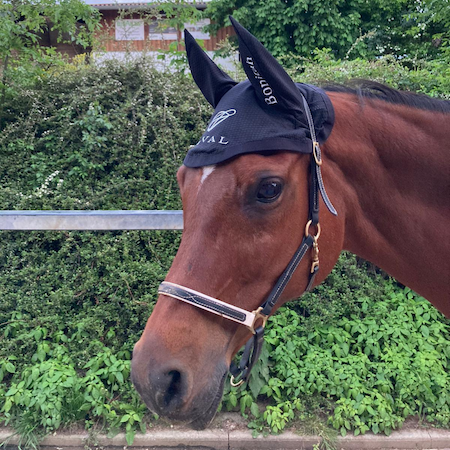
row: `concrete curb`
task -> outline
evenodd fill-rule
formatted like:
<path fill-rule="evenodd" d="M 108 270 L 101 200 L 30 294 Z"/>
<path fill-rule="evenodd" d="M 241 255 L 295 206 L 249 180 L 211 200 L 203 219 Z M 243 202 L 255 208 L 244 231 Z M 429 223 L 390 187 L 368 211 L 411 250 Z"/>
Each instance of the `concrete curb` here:
<path fill-rule="evenodd" d="M 203 447 L 203 449 L 232 450 L 312 450 L 314 445 L 320 442 L 320 438 L 315 436 L 300 436 L 292 432 L 286 432 L 278 436 L 273 436 L 253 438 L 249 431 L 237 431 L 207 430 L 203 431 L 181 430 L 162 430 L 136 435 L 133 445 L 128 447 L 133 450 L 156 447 L 185 449 L 190 448 Z M 339 437 L 337 447 L 341 450 L 348 450 L 415 449 L 420 450 L 431 449 L 450 450 L 450 432 L 445 430 L 423 430 L 412 429 L 396 431 L 389 436 L 368 434 L 363 436 L 353 436 Z M 85 450 L 90 437 L 87 433 L 73 434 L 60 434 L 56 433 L 45 438 L 41 444 L 42 450 Z M 127 447 L 124 433 L 120 433 L 112 439 L 102 435 L 96 437 L 89 447 L 113 447 L 122 449 Z M 7 430 L 0 430 L 0 443 L 4 442 L 12 433 Z M 7 448 L 16 448 L 19 442 L 16 436 L 9 440 Z"/>

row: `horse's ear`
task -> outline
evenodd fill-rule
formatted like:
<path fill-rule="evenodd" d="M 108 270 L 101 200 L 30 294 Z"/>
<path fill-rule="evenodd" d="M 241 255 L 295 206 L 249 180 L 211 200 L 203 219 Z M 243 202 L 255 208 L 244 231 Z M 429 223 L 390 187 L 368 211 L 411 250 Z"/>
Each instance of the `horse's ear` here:
<path fill-rule="evenodd" d="M 249 80 L 257 93 L 257 97 L 260 101 L 277 109 L 296 114 L 303 115 L 301 94 L 290 77 L 278 62 L 257 39 L 230 15 L 230 20 L 236 32 L 239 42 L 239 49 L 244 70 Z"/>
<path fill-rule="evenodd" d="M 224 94 L 237 84 L 237 83 L 217 66 L 202 49 L 198 44 L 193 36 L 185 29 L 185 43 L 188 62 L 195 82 L 200 89 L 207 101 L 215 108 Z"/>

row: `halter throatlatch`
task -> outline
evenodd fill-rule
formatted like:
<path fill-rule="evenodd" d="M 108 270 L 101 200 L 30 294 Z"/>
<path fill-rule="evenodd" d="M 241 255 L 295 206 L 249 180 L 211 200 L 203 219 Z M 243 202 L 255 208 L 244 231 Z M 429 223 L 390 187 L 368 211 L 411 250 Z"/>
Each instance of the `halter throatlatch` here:
<path fill-rule="evenodd" d="M 255 310 L 250 312 L 191 289 L 169 282 L 162 282 L 157 293 L 179 300 L 247 327 L 252 334 L 237 365 L 233 361 L 230 368 L 232 386 L 239 386 L 248 380 L 252 368 L 259 358 L 264 338 L 264 328 L 269 317 L 298 266 L 307 253 L 311 250 L 312 260 L 308 283 L 304 291 L 310 291 L 319 268 L 319 252 L 318 241 L 321 229 L 319 222 L 319 196 L 333 215 L 338 215 L 326 193 L 321 174 L 322 159 L 319 140 L 327 137 L 326 127 L 317 138 L 314 120 L 308 102 L 303 94 L 276 60 L 262 45 L 259 41 L 232 18 L 230 18 L 238 36 L 240 53 L 244 68 L 263 109 L 268 107 L 289 118 L 286 123 L 292 119 L 300 125 L 292 131 L 292 140 L 286 144 L 295 143 L 297 129 L 301 131 L 303 125 L 305 136 L 308 131 L 312 146 L 304 145 L 310 140 L 299 137 L 299 149 L 288 147 L 277 147 L 293 151 L 310 154 L 309 214 L 304 236 L 298 248 L 265 301 Z M 217 67 L 203 52 L 189 33 L 185 33 L 188 58 L 194 78 L 208 101 L 215 107 L 230 90 L 235 89 L 236 83 Z M 201 145 L 198 154 L 192 153 L 192 158 L 184 163 L 190 167 L 198 167 L 204 163 Z M 252 148 L 252 142 L 244 143 L 239 148 L 247 147 L 242 153 L 261 151 L 261 147 Z M 215 162 L 220 162 L 239 153 L 229 153 L 227 157 L 217 153 Z M 221 140 L 215 139 L 219 144 L 227 142 L 225 137 L 221 135 Z M 236 110 L 227 110 L 234 111 L 232 116 L 237 115 Z M 210 124 L 210 130 L 216 127 Z"/>

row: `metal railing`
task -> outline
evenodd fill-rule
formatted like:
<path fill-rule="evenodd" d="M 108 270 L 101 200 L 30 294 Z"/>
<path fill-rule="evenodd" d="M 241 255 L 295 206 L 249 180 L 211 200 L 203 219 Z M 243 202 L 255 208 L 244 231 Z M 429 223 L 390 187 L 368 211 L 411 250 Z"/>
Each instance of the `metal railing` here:
<path fill-rule="evenodd" d="M 64 211 L 26 211 L 4 210 L 0 212 L 0 230 L 50 230 L 54 231 L 65 230 L 183 230 L 183 216 L 180 210 L 165 211 L 153 210 L 102 210 L 80 211 L 76 210 Z"/>

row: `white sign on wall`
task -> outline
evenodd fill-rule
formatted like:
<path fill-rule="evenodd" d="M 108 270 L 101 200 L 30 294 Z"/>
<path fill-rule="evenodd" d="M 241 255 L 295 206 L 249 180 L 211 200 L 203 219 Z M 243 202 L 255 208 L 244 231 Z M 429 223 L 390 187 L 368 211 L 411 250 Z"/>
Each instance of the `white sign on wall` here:
<path fill-rule="evenodd" d="M 210 39 L 210 34 L 203 31 L 203 27 L 210 24 L 210 19 L 204 19 L 194 23 L 196 24 L 186 23 L 184 25 L 185 29 L 186 29 L 192 34 L 195 39 Z"/>
<path fill-rule="evenodd" d="M 144 21 L 139 19 L 125 19 L 121 20 L 116 20 L 115 27 L 115 40 L 144 40 Z"/>
<path fill-rule="evenodd" d="M 153 21 L 149 26 L 149 35 L 148 40 L 172 40 L 176 41 L 178 38 L 177 30 L 173 27 L 165 27 L 162 23 L 158 21 Z"/>

